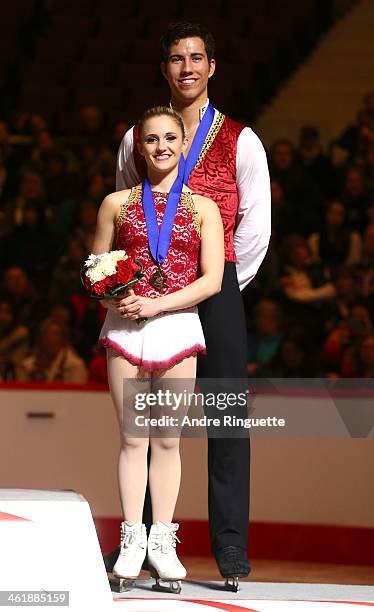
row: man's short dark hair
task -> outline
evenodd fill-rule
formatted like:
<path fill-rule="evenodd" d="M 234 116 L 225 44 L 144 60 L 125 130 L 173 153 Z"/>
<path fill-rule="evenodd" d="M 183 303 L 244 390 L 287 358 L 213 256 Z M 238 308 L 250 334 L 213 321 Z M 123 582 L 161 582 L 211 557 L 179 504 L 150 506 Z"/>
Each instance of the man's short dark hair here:
<path fill-rule="evenodd" d="M 170 46 L 182 39 L 189 37 L 198 37 L 202 39 L 204 43 L 207 56 L 209 63 L 214 56 L 215 50 L 215 41 L 213 36 L 206 27 L 199 23 L 183 22 L 170 23 L 165 34 L 160 38 L 162 57 L 162 61 L 167 62 L 168 60 Z"/>

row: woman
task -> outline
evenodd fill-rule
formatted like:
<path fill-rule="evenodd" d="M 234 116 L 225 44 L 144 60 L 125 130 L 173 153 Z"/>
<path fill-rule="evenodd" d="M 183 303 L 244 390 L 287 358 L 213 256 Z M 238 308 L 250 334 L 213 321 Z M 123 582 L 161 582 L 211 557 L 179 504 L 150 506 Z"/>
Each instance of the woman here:
<path fill-rule="evenodd" d="M 121 551 L 112 573 L 120 577 L 132 579 L 138 576 L 146 554 L 146 533 L 141 521 L 147 478 L 149 482 L 152 503 L 153 523 L 148 538 L 148 560 L 151 573 L 156 579 L 179 580 L 185 577 L 186 571 L 176 556 L 175 548 L 177 525 L 172 522 L 180 481 L 179 435 L 174 431 L 170 437 L 149 437 L 143 433 L 131 438 L 125 426 L 131 412 L 131 405 L 124 405 L 124 379 L 137 380 L 145 374 L 148 378 L 148 390 L 154 389 L 158 381 L 175 379 L 175 389 L 182 378 L 189 381 L 189 391 L 193 391 L 196 372 L 196 354 L 205 352 L 205 342 L 196 307 L 197 303 L 220 291 L 224 264 L 223 231 L 219 208 L 210 200 L 192 193 L 178 178 L 178 165 L 188 143 L 181 117 L 168 107 L 157 107 L 146 112 L 139 124 L 139 150 L 147 165 L 148 180 L 133 189 L 116 192 L 106 197 L 99 210 L 93 253 L 98 254 L 116 248 L 125 250 L 129 256 L 141 260 L 145 276 L 121 299 L 102 300 L 108 311 L 100 336 L 101 343 L 107 347 L 108 378 L 112 397 L 118 414 L 122 441 L 119 459 L 119 484 L 124 520 L 121 526 Z M 150 466 L 147 474 L 147 454 L 149 443 L 152 451 Z M 136 319 L 148 318 L 146 323 L 137 324 Z M 163 233 L 167 222 L 170 233 Z M 170 202 L 174 202 L 174 219 Z M 156 238 L 161 233 L 161 242 Z"/>
<path fill-rule="evenodd" d="M 17 370 L 17 381 L 34 381 L 55 382 L 79 384 L 83 384 L 87 382 L 87 369 L 83 361 L 69 344 L 68 337 L 68 331 L 64 325 L 51 319 L 46 319 L 39 328 L 37 341 L 32 353 L 21 362 Z"/>
<path fill-rule="evenodd" d="M 348 266 L 352 266 L 359 263 L 361 255 L 362 243 L 361 238 L 358 232 L 352 231 L 346 226 L 345 220 L 346 212 L 342 203 L 338 201 L 332 201 L 328 206 L 326 211 L 324 227 L 320 233 L 314 233 L 310 235 L 308 240 L 313 261 L 320 262 L 322 261 L 331 268 L 344 264 Z"/>

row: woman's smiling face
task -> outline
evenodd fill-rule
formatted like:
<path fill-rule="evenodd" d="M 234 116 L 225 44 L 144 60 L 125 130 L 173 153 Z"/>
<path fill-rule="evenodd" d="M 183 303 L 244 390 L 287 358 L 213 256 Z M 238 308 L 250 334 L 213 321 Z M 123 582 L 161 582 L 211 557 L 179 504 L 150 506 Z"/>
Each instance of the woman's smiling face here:
<path fill-rule="evenodd" d="M 168 173 L 173 170 L 179 163 L 180 157 L 186 148 L 187 144 L 187 139 L 183 138 L 183 134 L 179 125 L 173 118 L 166 115 L 158 115 L 150 118 L 146 120 L 142 128 L 139 141 L 139 151 L 144 156 L 148 169 L 161 173 Z"/>

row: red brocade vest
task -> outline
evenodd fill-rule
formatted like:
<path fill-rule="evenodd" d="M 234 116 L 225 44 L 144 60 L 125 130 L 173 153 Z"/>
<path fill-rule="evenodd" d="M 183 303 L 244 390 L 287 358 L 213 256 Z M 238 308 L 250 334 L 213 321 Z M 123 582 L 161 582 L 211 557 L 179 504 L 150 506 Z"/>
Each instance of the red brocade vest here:
<path fill-rule="evenodd" d="M 236 158 L 238 138 L 245 126 L 230 119 L 219 112 L 206 139 L 194 169 L 191 173 L 188 186 L 194 193 L 207 197 L 215 201 L 220 210 L 224 229 L 225 253 L 225 259 L 229 262 L 236 262 L 236 257 L 233 242 L 239 200 L 236 182 Z M 134 158 L 137 171 L 141 178 L 145 178 L 145 168 L 144 159 L 138 152 L 136 144 L 138 139 L 138 128 L 134 126 Z"/>
<path fill-rule="evenodd" d="M 174 292 L 187 286 L 196 280 L 198 272 L 200 241 L 200 217 L 190 193 L 183 192 L 179 201 L 174 221 L 169 249 L 166 257 L 162 265 L 162 271 L 167 275 L 167 287 L 162 290 L 155 289 L 149 282 L 151 278 L 158 269 L 150 253 L 145 218 L 142 205 L 142 185 L 132 188 L 128 201 L 122 204 L 116 224 L 117 237 L 116 242 L 116 249 L 125 250 L 130 257 L 139 260 L 143 266 L 144 275 L 134 287 L 135 294 L 145 297 L 154 298 Z M 159 228 L 161 224 L 167 199 L 168 193 L 153 192 L 153 195 Z"/>

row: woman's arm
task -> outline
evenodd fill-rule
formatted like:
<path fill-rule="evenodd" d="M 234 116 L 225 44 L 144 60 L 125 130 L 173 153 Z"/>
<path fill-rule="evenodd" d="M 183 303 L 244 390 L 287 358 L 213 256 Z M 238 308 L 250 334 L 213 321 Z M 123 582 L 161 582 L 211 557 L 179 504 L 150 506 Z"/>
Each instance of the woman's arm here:
<path fill-rule="evenodd" d="M 112 249 L 115 233 L 115 225 L 118 212 L 122 203 L 128 199 L 130 190 L 123 190 L 121 191 L 112 193 L 105 197 L 99 209 L 97 219 L 96 229 L 92 247 L 92 253 L 96 255 L 100 254 L 104 252 L 108 252 Z M 101 304 L 106 308 L 118 311 L 118 307 L 120 302 L 120 298 L 114 298 L 102 299 Z"/>
<path fill-rule="evenodd" d="M 124 190 L 119 192 L 115 192 L 105 197 L 99 209 L 97 219 L 96 229 L 92 247 L 92 253 L 97 255 L 111 250 L 114 239 L 116 218 L 121 204 L 127 200 L 129 195 L 130 190 Z"/>
<path fill-rule="evenodd" d="M 190 307 L 195 305 L 221 290 L 224 265 L 224 238 L 222 222 L 218 207 L 213 201 L 201 196 L 193 196 L 201 218 L 201 235 L 200 264 L 201 276 L 189 285 L 182 289 L 167 295 L 152 299 L 140 297 L 133 294 L 121 300 L 120 309 L 121 313 L 125 318 L 152 317 L 161 312 L 172 311 Z"/>

